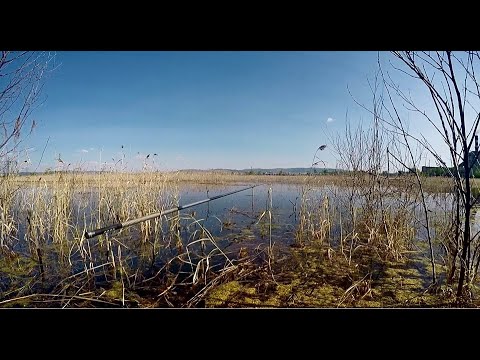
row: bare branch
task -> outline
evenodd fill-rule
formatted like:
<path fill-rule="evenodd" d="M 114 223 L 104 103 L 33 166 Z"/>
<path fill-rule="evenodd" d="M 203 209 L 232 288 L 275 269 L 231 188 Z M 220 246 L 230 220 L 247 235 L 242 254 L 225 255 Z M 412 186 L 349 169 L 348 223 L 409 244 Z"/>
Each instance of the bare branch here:
<path fill-rule="evenodd" d="M 0 57 L 0 127 L 4 133 L 0 136 L 0 154 L 3 156 L 13 152 L 14 150 L 24 138 L 22 131 L 25 125 L 32 130 L 35 125 L 29 118 L 32 112 L 42 101 L 40 97 L 43 88 L 46 72 L 49 71 L 51 62 L 55 55 L 45 52 L 16 52 L 2 51 Z M 28 131 L 24 134 L 28 135 Z"/>

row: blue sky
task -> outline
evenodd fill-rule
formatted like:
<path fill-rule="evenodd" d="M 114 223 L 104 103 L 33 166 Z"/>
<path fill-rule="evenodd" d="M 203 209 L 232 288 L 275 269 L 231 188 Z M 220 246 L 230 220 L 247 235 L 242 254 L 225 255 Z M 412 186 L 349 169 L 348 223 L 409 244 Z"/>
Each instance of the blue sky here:
<path fill-rule="evenodd" d="M 123 167 L 129 170 L 139 170 L 145 167 L 166 170 L 190 168 L 206 169 L 217 168 L 237 168 L 308 167 L 318 146 L 329 142 L 328 135 L 344 129 L 346 111 L 351 122 L 369 119 L 369 115 L 355 104 L 347 89 L 359 100 L 367 103 L 372 102 L 366 79 L 375 73 L 377 52 L 94 52 L 57 52 L 56 58 L 57 68 L 50 76 L 45 86 L 46 102 L 32 114 L 38 125 L 25 143 L 31 163 L 28 170 L 36 168 L 45 147 L 45 153 L 38 170 L 57 167 L 58 154 L 65 163 L 88 170 L 100 169 L 101 165 Z M 336 159 L 328 146 L 320 155 L 328 167 L 335 167 Z M 389 53 L 381 53 L 382 59 L 389 59 Z"/>

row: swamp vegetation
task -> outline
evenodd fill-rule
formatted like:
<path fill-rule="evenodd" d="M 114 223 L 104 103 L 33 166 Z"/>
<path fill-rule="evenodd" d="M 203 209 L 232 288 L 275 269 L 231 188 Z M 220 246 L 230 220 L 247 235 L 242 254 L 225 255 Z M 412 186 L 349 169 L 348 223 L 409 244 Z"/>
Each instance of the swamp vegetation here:
<path fill-rule="evenodd" d="M 446 279 L 452 265 L 444 235 L 449 231 L 449 194 L 444 192 L 449 183 L 447 178 L 425 178 L 425 186 L 434 223 L 432 230 L 439 282 L 432 287 L 429 253 L 421 218 L 419 197 L 413 176 L 391 177 L 354 174 L 315 176 L 257 176 L 214 173 L 146 173 L 134 174 L 102 173 L 98 174 L 61 173 L 47 175 L 9 176 L 2 178 L 1 209 L 0 306 L 5 307 L 406 307 L 415 306 L 430 307 L 459 306 L 452 283 Z M 85 231 L 156 212 L 252 183 L 263 183 L 259 187 L 177 213 L 91 239 L 84 238 Z M 471 297 L 460 300 L 462 306 L 475 306 L 476 287 L 472 287 Z M 457 269 L 452 278 L 458 277 Z"/>

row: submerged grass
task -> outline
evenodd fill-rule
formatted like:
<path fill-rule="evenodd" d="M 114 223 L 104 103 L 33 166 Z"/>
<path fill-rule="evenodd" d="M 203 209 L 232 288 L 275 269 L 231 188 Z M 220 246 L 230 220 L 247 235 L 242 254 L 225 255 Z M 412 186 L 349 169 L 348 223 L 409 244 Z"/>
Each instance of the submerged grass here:
<path fill-rule="evenodd" d="M 235 280 L 222 284 L 209 293 L 205 304 L 210 307 L 310 307 L 323 308 L 352 307 L 448 307 L 457 306 L 454 298 L 445 286 L 434 293 L 429 292 L 424 275 L 415 266 L 415 262 L 388 262 L 376 257 L 371 253 L 357 254 L 354 258 L 354 265 L 349 264 L 345 257 L 336 252 L 327 256 L 328 248 L 324 247 L 306 247 L 302 249 L 295 249 L 290 257 L 281 264 L 276 263 L 276 284 L 258 274 L 242 282 Z"/>

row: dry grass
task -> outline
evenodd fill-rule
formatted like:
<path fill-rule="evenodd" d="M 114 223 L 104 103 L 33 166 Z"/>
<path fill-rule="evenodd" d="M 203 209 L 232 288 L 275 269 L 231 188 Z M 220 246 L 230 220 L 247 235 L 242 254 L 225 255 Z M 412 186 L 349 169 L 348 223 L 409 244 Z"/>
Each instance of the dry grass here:
<path fill-rule="evenodd" d="M 329 185 L 341 187 L 351 187 L 369 183 L 373 177 L 366 173 L 359 173 L 327 174 L 314 176 L 310 175 L 253 175 L 215 171 L 179 171 L 175 172 L 149 172 L 133 173 L 113 172 L 91 173 L 70 173 L 66 174 L 54 173 L 38 175 L 8 176 L 8 187 L 37 186 L 39 182 L 50 184 L 58 184 L 59 178 L 63 176 L 74 180 L 75 188 L 82 188 L 86 189 L 97 186 L 101 186 L 105 189 L 129 189 L 154 183 L 160 183 L 175 187 L 182 183 L 202 187 L 209 184 L 222 185 L 245 183 L 276 184 L 290 184 L 324 186 Z M 450 192 L 452 188 L 452 179 L 445 177 L 424 177 L 423 184 L 425 191 L 429 193 L 443 193 Z M 389 176 L 379 175 L 374 178 L 384 184 L 388 182 L 389 186 L 400 189 L 411 189 L 416 180 L 414 175 L 405 174 L 401 176 Z M 480 188 L 480 179 L 472 179 L 472 188 Z"/>

